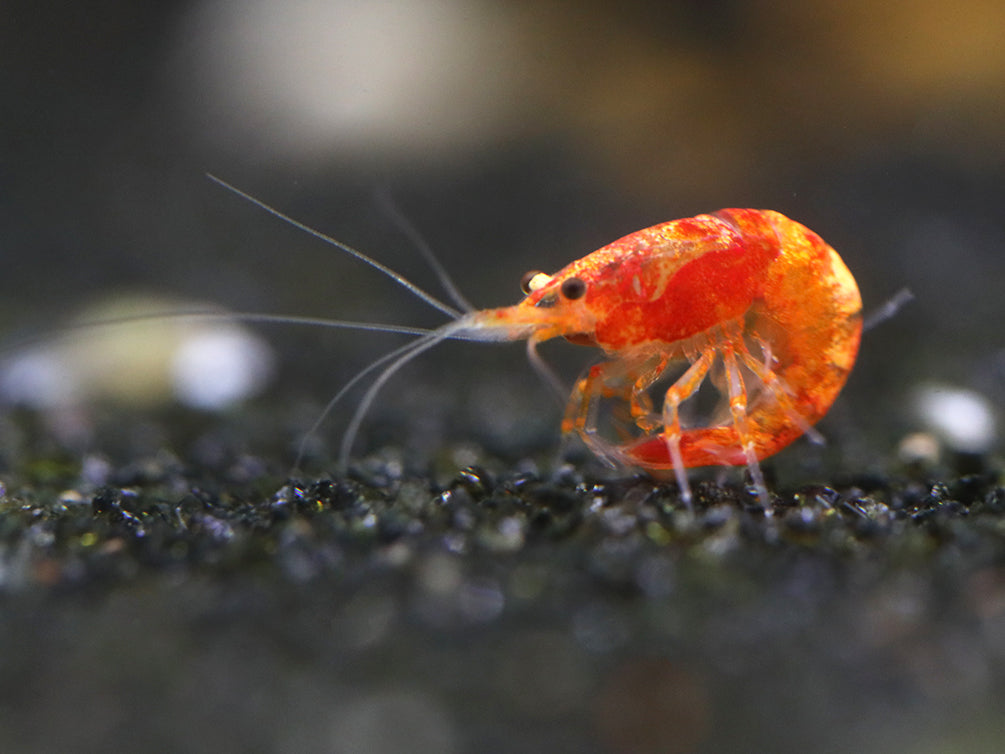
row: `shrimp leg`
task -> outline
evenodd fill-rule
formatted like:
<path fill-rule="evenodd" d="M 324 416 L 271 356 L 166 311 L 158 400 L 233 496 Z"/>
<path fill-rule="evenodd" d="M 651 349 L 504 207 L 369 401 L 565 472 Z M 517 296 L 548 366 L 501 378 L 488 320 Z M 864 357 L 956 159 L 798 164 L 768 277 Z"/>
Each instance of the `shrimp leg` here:
<path fill-rule="evenodd" d="M 679 405 L 697 392 L 707 375 L 714 361 L 716 352 L 713 346 L 708 345 L 684 373 L 666 392 L 663 407 L 663 439 L 670 457 L 682 499 L 689 506 L 691 501 L 691 494 L 680 446 L 682 434 L 679 417 Z"/>
<path fill-rule="evenodd" d="M 744 365 L 757 377 L 783 410 L 791 422 L 795 425 L 813 442 L 819 445 L 825 442 L 823 435 L 810 424 L 797 409 L 792 400 L 793 393 L 784 380 L 775 373 L 771 366 L 771 360 L 769 344 L 761 343 L 762 350 L 766 354 L 764 361 L 758 360 L 741 341 L 739 352 Z"/>
<path fill-rule="evenodd" d="M 738 365 L 733 339 L 727 339 L 720 345 L 726 374 L 728 399 L 733 422 L 748 469 L 762 505 L 767 508 L 769 501 L 763 475 L 758 461 L 754 436 L 751 431 L 747 417 L 747 408 L 748 398 L 746 388 Z"/>
<path fill-rule="evenodd" d="M 576 432 L 593 453 L 610 462 L 625 461 L 624 447 L 601 437 L 598 428 L 599 404 L 603 398 L 616 398 L 627 404 L 635 425 L 649 437 L 662 427 L 661 440 L 665 445 L 684 503 L 690 504 L 691 494 L 681 449 L 682 430 L 679 413 L 680 405 L 697 393 L 709 373 L 718 352 L 716 343 L 709 342 L 695 354 L 687 354 L 692 363 L 666 391 L 661 414 L 654 413 L 648 390 L 665 372 L 675 351 L 667 348 L 654 352 L 650 349 L 594 366 L 575 386 L 562 427 L 566 433 Z M 637 447 L 637 441 L 630 446 Z"/>
<path fill-rule="evenodd" d="M 647 391 L 666 370 L 671 358 L 671 353 L 665 350 L 660 352 L 651 368 L 643 370 L 632 386 L 628 397 L 629 411 L 636 425 L 644 432 L 649 433 L 661 426 L 661 417 L 655 413 L 651 397 Z"/>
<path fill-rule="evenodd" d="M 659 427 L 660 417 L 653 411 L 652 402 L 646 391 L 664 372 L 671 358 L 671 351 L 647 347 L 613 360 L 592 366 L 584 377 L 578 380 L 571 395 L 562 424 L 563 433 L 568 434 L 575 432 L 596 455 L 615 465 L 623 460 L 618 445 L 602 438 L 598 430 L 600 402 L 604 399 L 613 399 L 627 405 L 631 418 L 638 428 L 647 433 Z"/>

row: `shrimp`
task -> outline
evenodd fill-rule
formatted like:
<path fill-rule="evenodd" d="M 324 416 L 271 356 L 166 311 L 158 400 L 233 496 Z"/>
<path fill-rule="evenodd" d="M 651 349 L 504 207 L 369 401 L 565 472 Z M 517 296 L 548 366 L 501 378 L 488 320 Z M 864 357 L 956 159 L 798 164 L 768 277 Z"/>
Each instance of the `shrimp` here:
<path fill-rule="evenodd" d="M 805 434 L 822 441 L 812 426 L 825 415 L 844 384 L 856 359 L 862 328 L 860 295 L 855 280 L 837 253 L 815 233 L 777 212 L 748 209 L 724 209 L 719 212 L 668 222 L 630 234 L 574 262 L 552 275 L 529 272 L 524 281 L 526 297 L 515 306 L 471 312 L 439 331 L 476 340 L 526 340 L 533 363 L 538 343 L 560 336 L 574 343 L 600 347 L 606 358 L 575 382 L 562 425 L 563 433 L 578 435 L 593 453 L 612 464 L 640 468 L 660 475 L 672 471 L 686 504 L 691 498 L 686 469 L 711 465 L 746 466 L 761 501 L 767 504 L 767 491 L 759 463 Z M 681 404 L 695 396 L 707 379 L 717 388 L 726 410 L 703 426 L 683 426 Z M 601 401 L 614 401 L 622 416 L 612 419 L 618 438 L 610 439 L 599 430 Z M 677 363 L 687 366 L 664 393 L 658 410 L 649 391 Z"/>
<path fill-rule="evenodd" d="M 537 353 L 538 344 L 560 336 L 575 344 L 599 347 L 605 357 L 575 382 L 561 423 L 564 436 L 578 436 L 593 453 L 611 465 L 637 468 L 676 480 L 684 504 L 692 502 L 687 469 L 706 466 L 746 466 L 760 501 L 766 506 L 769 500 L 760 462 L 803 436 L 823 442 L 813 425 L 829 411 L 855 363 L 862 330 L 861 298 L 854 278 L 836 251 L 811 230 L 773 210 L 729 209 L 668 222 L 634 232 L 575 261 L 552 275 L 534 271 L 523 276 L 524 299 L 509 307 L 475 310 L 459 293 L 435 259 L 431 262 L 458 309 L 442 302 L 374 259 L 296 220 L 212 175 L 211 180 L 276 216 L 372 266 L 453 320 L 431 331 L 329 319 L 329 326 L 415 333 L 419 337 L 365 367 L 333 397 L 307 435 L 311 436 L 349 390 L 380 368 L 359 401 L 342 438 L 341 465 L 346 464 L 362 420 L 383 386 L 409 361 L 447 339 L 483 341 L 526 341 L 530 363 L 561 391 L 559 381 Z M 681 414 L 707 381 L 715 389 L 720 406 L 705 420 L 686 422 Z M 405 227 L 428 259 L 431 255 L 411 227 Z M 662 389 L 662 403 L 657 407 L 652 393 Z M 295 318 L 270 317 L 266 321 L 299 321 Z M 659 384 L 671 375 L 673 381 L 663 390 Z"/>

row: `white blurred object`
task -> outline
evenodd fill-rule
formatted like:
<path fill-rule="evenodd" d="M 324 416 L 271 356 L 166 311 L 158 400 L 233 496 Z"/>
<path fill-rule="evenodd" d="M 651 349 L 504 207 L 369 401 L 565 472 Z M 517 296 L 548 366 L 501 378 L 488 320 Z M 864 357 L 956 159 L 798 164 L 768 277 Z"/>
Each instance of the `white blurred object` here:
<path fill-rule="evenodd" d="M 937 463 L 940 457 L 941 444 L 935 436 L 928 432 L 914 432 L 903 437 L 898 445 L 898 456 L 901 462 L 908 464 L 918 464 L 929 465 Z"/>
<path fill-rule="evenodd" d="M 271 353 L 262 340 L 243 329 L 235 326 L 220 327 L 218 322 L 216 329 L 193 333 L 180 343 L 173 356 L 171 373 L 174 393 L 181 402 L 197 408 L 212 410 L 224 408 L 258 392 L 271 370 Z"/>
<path fill-rule="evenodd" d="M 928 430 L 937 436 L 953 450 L 968 453 L 984 453 L 991 449 L 998 437 L 997 422 L 994 406 L 985 396 L 973 390 L 944 384 L 926 384 L 915 390 L 913 403 L 915 413 Z"/>
<path fill-rule="evenodd" d="M 241 0 L 204 0 L 183 24 L 173 67 L 198 136 L 214 139 L 217 146 L 263 155 L 311 161 L 321 158 L 429 158 L 431 152 L 445 156 L 509 130 L 517 120 L 513 111 L 526 52 L 520 49 L 514 21 L 504 4 L 465 0 Z"/>
<path fill-rule="evenodd" d="M 273 373 L 273 354 L 265 341 L 235 321 L 227 321 L 225 312 L 206 305 L 154 297 L 131 296 L 108 299 L 88 309 L 67 326 L 67 330 L 36 344 L 22 348 L 0 363 L 0 400 L 47 411 L 78 407 L 98 399 L 139 406 L 153 405 L 172 399 L 201 410 L 222 410 L 261 391 Z M 170 312 L 196 312 L 215 312 L 209 318 L 171 316 Z M 109 322 L 140 317 L 131 321 Z"/>

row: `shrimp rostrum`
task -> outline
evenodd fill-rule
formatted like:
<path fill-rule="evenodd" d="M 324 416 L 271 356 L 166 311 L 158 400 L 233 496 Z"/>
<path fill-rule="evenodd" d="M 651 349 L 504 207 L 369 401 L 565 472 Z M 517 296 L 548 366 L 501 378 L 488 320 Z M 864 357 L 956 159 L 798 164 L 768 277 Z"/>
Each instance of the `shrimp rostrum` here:
<path fill-rule="evenodd" d="M 630 234 L 574 262 L 553 275 L 529 273 L 525 278 L 526 299 L 511 307 L 472 312 L 446 327 L 453 335 L 488 340 L 526 339 L 532 358 L 537 343 L 560 336 L 574 343 L 598 346 L 607 357 L 576 381 L 564 415 L 563 432 L 577 434 L 594 453 L 612 463 L 675 475 L 685 501 L 691 500 L 686 469 L 710 465 L 745 466 L 762 501 L 768 499 L 759 461 L 781 450 L 803 434 L 819 439 L 812 426 L 828 411 L 854 365 L 861 334 L 861 299 L 854 279 L 836 252 L 812 231 L 776 212 L 745 209 L 724 209 L 719 212 L 668 222 Z M 723 405 L 698 424 L 686 424 L 682 409 L 706 382 L 712 385 Z M 600 430 L 603 403 L 612 402 L 613 437 Z M 656 397 L 651 390 L 671 369 L 684 370 Z"/>

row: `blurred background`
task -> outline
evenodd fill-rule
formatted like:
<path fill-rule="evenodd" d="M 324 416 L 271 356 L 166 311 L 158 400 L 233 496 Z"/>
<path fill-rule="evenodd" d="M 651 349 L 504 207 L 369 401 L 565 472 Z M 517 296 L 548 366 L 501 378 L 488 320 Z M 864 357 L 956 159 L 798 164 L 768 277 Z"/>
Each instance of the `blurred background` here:
<path fill-rule="evenodd" d="M 951 383 L 999 402 L 1005 362 L 996 325 L 1005 307 L 994 283 L 1005 278 L 1003 195 L 1005 147 L 1005 7 L 993 0 L 871 2 L 819 0 L 798 3 L 709 1 L 594 3 L 406 0 L 372 3 L 333 0 L 67 3 L 14 1 L 0 22 L 3 151 L 0 164 L 0 252 L 3 262 L 0 328 L 18 335 L 59 325 L 69 313 L 112 293 L 154 294 L 256 311 L 433 325 L 439 317 L 379 276 L 220 189 L 203 175 L 212 172 L 320 229 L 361 248 L 439 294 L 437 282 L 374 196 L 389 193 L 478 306 L 516 302 L 520 275 L 528 269 L 552 270 L 618 237 L 653 223 L 728 206 L 772 207 L 810 226 L 838 249 L 860 283 L 867 313 L 906 286 L 916 299 L 865 337 L 859 364 L 825 431 L 849 438 L 843 450 L 858 464 L 886 453 L 904 431 L 919 427 L 911 391 L 920 383 Z M 514 411 L 546 403 L 548 427 L 559 409 L 535 386 L 517 348 L 467 347 L 429 356 L 404 376 L 455 406 L 456 422 L 475 434 L 493 422 L 482 415 L 493 396 Z M 279 388 L 316 396 L 319 403 L 371 356 L 401 341 L 339 333 L 306 333 L 291 326 L 266 333 L 281 354 Z M 590 356 L 558 347 L 548 352 L 571 378 Z M 380 404 L 393 416 L 414 409 L 390 396 Z"/>
<path fill-rule="evenodd" d="M 830 445 L 789 451 L 779 465 L 830 454 L 830 472 L 853 476 L 888 470 L 900 452 L 933 459 L 941 441 L 971 453 L 994 449 L 1005 374 L 1000 324 L 1005 316 L 1005 5 L 997 0 L 750 0 L 507 3 L 493 0 L 207 0 L 184 2 L 8 0 L 0 17 L 0 330 L 10 342 L 64 326 L 79 311 L 126 295 L 157 311 L 168 300 L 254 311 L 434 326 L 443 319 L 381 276 L 216 186 L 204 176 L 213 173 L 324 232 L 357 246 L 439 295 L 439 284 L 377 198 L 389 194 L 477 306 L 497 306 L 518 301 L 520 276 L 529 269 L 553 270 L 629 232 L 663 221 L 729 206 L 774 208 L 816 230 L 839 251 L 860 284 L 867 314 L 906 287 L 915 299 L 866 335 L 849 386 L 821 427 Z M 698 750 L 708 731 L 706 693 L 719 696 L 713 741 L 758 741 L 762 750 L 913 751 L 995 750 L 1001 717 L 969 703 L 1002 690 L 970 630 L 934 628 L 940 616 L 914 580 L 885 585 L 861 614 L 854 589 L 841 600 L 854 618 L 817 633 L 827 616 L 795 569 L 766 604 L 748 605 L 735 626 L 711 609 L 715 645 L 701 659 L 703 674 L 689 675 L 687 644 L 675 645 L 680 667 L 593 652 L 592 640 L 619 642 L 616 610 L 586 608 L 576 644 L 555 625 L 509 636 L 495 655 L 513 714 L 561 750 L 582 751 L 582 738 L 564 733 L 609 705 L 675 691 L 697 701 L 694 709 L 648 710 L 679 727 L 657 731 L 657 747 L 676 740 L 680 751 Z M 525 364 L 520 346 L 445 345 L 405 370 L 381 397 L 360 444 L 372 448 L 396 438 L 414 448 L 447 438 L 518 454 L 557 446 L 559 408 Z M 466 688 L 447 703 L 427 693 L 434 660 L 459 673 L 484 660 L 476 644 L 457 651 L 434 639 L 428 666 L 405 635 L 396 656 L 414 671 L 404 692 L 380 662 L 356 668 L 369 693 L 309 673 L 318 654 L 336 671 L 343 661 L 318 637 L 285 683 L 282 712 L 306 727 L 317 690 L 365 741 L 373 741 L 382 715 L 400 715 L 426 751 L 462 751 Z M 242 396 L 272 385 L 252 406 L 280 413 L 286 465 L 300 435 L 337 387 L 375 356 L 401 344 L 400 338 L 276 326 L 257 328 L 248 351 L 256 377 Z M 277 708 L 244 693 L 292 667 L 269 652 L 304 640 L 280 619 L 253 641 L 267 648 L 251 666 L 238 656 L 244 629 L 228 620 L 261 617 L 245 605 L 227 614 L 226 590 L 207 589 L 204 604 L 222 604 L 218 625 L 230 625 L 173 694 L 194 730 L 216 732 L 220 720 L 191 706 L 195 697 L 242 698 L 239 721 L 252 726 Z M 101 744 L 116 727 L 114 707 L 134 679 L 104 658 L 149 661 L 143 635 L 115 645 L 116 632 L 135 623 L 166 648 L 177 649 L 176 616 L 161 616 L 156 594 L 138 608 L 120 593 L 103 613 L 86 615 L 88 644 L 74 641 L 75 616 L 63 616 L 55 643 L 77 668 L 109 668 L 107 720 L 87 713 L 51 733 L 53 741 L 72 731 Z M 105 382 L 104 367 L 120 378 L 136 341 L 99 351 L 91 340 L 68 372 L 101 384 L 68 390 L 76 400 L 102 395 L 148 407 L 169 398 L 142 365 L 125 383 L 152 385 L 151 396 L 123 395 Z M 979 586 L 988 613 L 972 626 L 1002 657 L 1001 573 L 990 570 Z M 65 686 L 58 656 L 35 684 L 49 689 L 49 709 L 71 708 L 90 691 L 87 671 Z M 386 596 L 376 587 L 348 614 L 360 645 L 369 645 Z M 569 380 L 593 356 L 558 343 L 543 350 Z M 633 743 L 615 716 L 596 723 L 619 751 L 672 750 Z M 812 636 L 797 654 L 770 632 L 779 614 Z M 334 607 L 315 597 L 295 613 L 303 628 Z M 588 700 L 585 666 L 608 672 L 606 690 Z M 845 663 L 845 627 L 866 650 Z M 45 369 L 44 355 L 21 366 L 36 385 Z M 50 627 L 39 618 L 20 617 L 25 637 Z M 921 429 L 936 443 L 902 447 L 903 438 Z M 318 441 L 336 449 L 342 415 Z M 24 719 L 43 730 L 49 713 L 38 707 Z M 294 724 L 281 733 L 289 750 L 301 750 Z M 958 732 L 977 717 L 977 742 Z M 78 416 L 60 431 L 79 440 Z M 898 669 L 891 682 L 876 657 Z M 758 726 L 773 716 L 792 725 Z"/>

